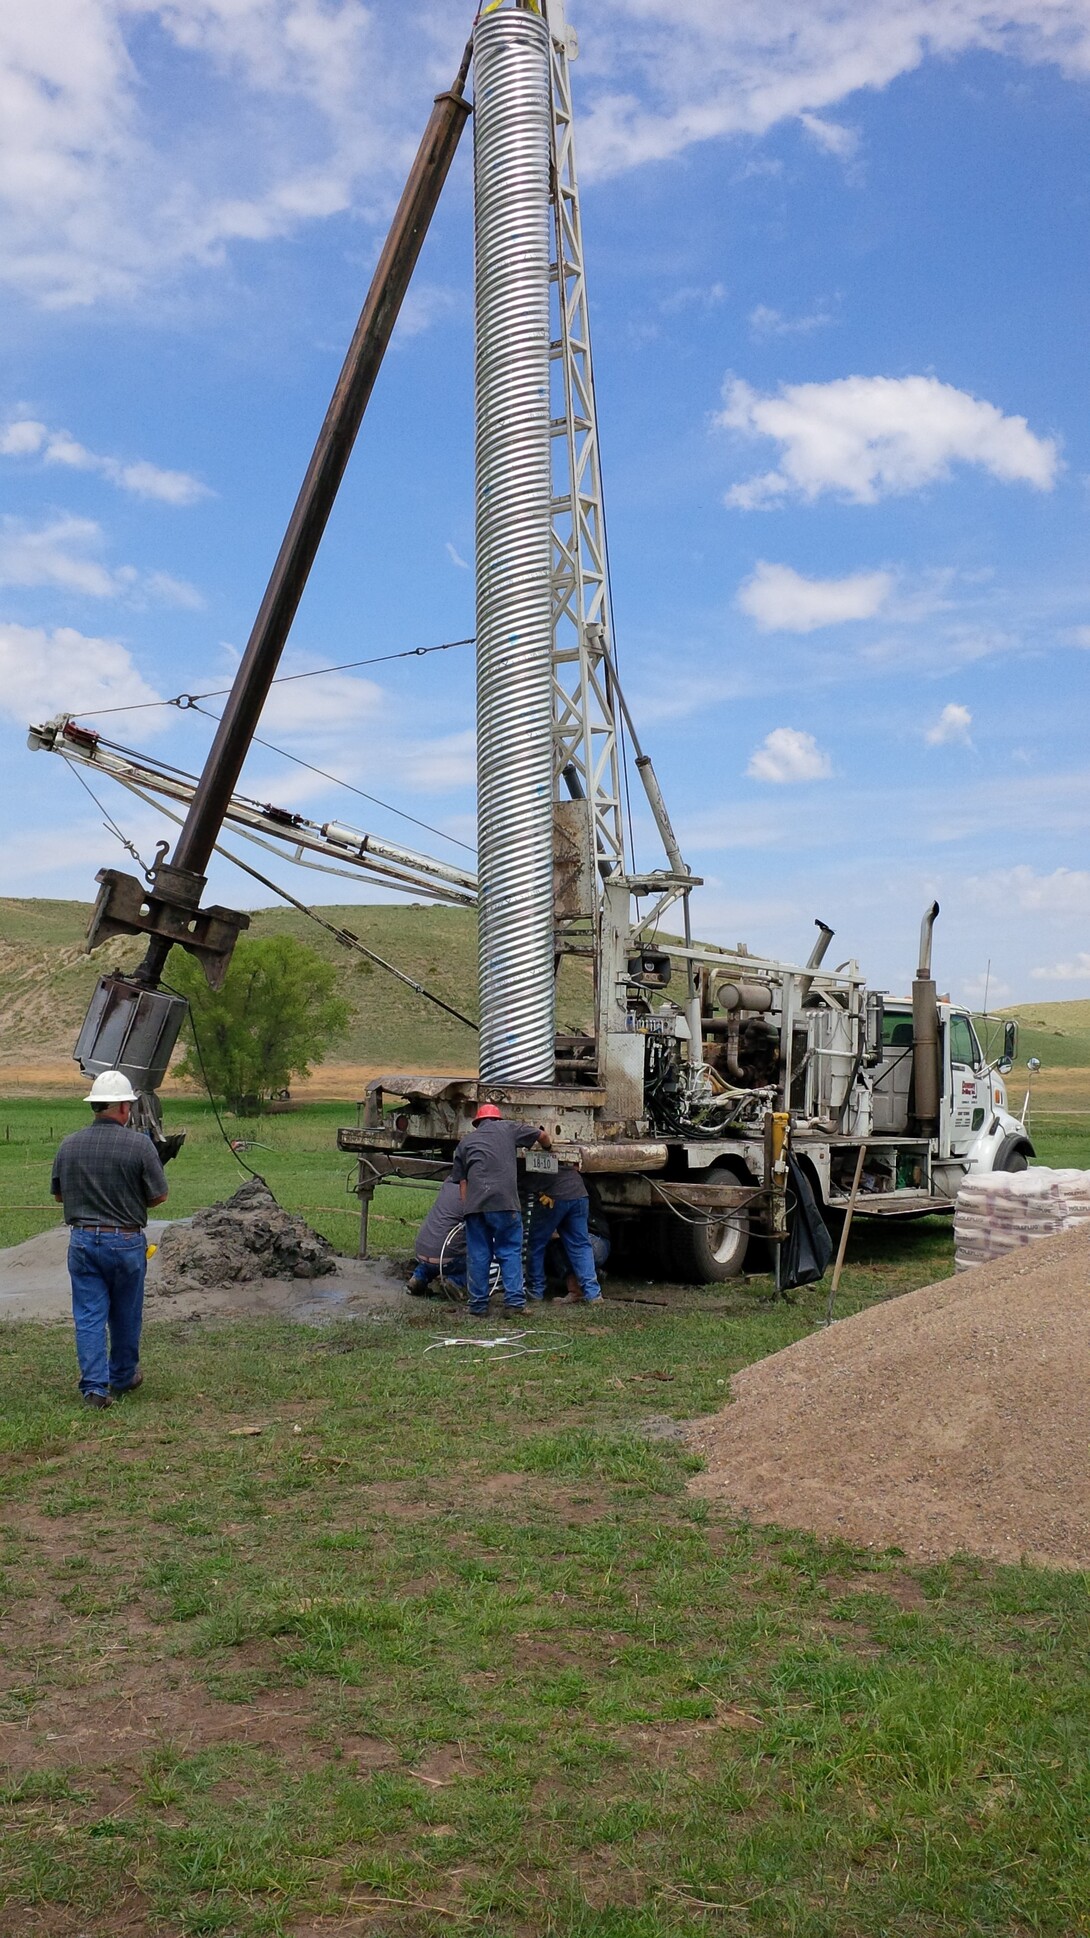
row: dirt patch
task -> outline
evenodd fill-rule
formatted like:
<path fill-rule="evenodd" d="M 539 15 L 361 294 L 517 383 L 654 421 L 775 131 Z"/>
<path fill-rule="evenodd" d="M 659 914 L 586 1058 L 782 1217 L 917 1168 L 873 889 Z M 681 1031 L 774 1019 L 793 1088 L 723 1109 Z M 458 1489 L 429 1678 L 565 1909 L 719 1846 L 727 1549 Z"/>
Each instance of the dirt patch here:
<path fill-rule="evenodd" d="M 918 1583 L 909 1577 L 900 1575 L 865 1575 L 848 1577 L 829 1576 L 824 1579 L 823 1585 L 832 1600 L 840 1600 L 850 1596 L 866 1594 L 891 1598 L 904 1612 L 921 1612 L 928 1608 L 928 1599 Z"/>
<path fill-rule="evenodd" d="M 408 1774 L 429 1787 L 445 1787 L 478 1773 L 480 1767 L 465 1755 L 464 1747 L 459 1741 L 435 1746 L 413 1765 Z"/>
<path fill-rule="evenodd" d="M 1029 1245 L 1009 1258 L 881 1304 L 741 1371 L 732 1382 L 733 1402 L 724 1412 L 689 1429 L 688 1441 L 708 1462 L 691 1489 L 759 1523 L 776 1523 L 869 1547 L 897 1547 L 918 1561 L 968 1552 L 1003 1562 L 1090 1569 L 1090 1226 Z"/>
<path fill-rule="evenodd" d="M 256 1315 L 290 1319 L 317 1326 L 330 1320 L 391 1315 L 414 1317 L 418 1303 L 405 1292 L 404 1274 L 386 1259 L 360 1260 L 341 1257 L 329 1250 L 333 1266 L 317 1278 L 269 1276 L 258 1267 L 260 1275 L 224 1282 L 217 1263 L 211 1281 L 192 1270 L 176 1277 L 171 1290 L 164 1290 L 164 1248 L 169 1259 L 172 1250 L 171 1233 L 187 1234 L 188 1226 L 149 1220 L 148 1237 L 160 1247 L 148 1264 L 144 1320 L 198 1320 Z M 63 1225 L 0 1252 L 0 1320 L 71 1321 L 71 1295 L 66 1263 L 69 1231 Z"/>
<path fill-rule="evenodd" d="M 313 1279 L 335 1273 L 338 1259 L 331 1243 L 308 1226 L 304 1220 L 283 1210 L 266 1184 L 257 1178 L 245 1181 L 227 1201 L 199 1210 L 188 1224 L 173 1224 L 164 1232 L 160 1249 L 159 1295 L 167 1297 L 199 1287 L 217 1287 L 263 1279 Z"/>

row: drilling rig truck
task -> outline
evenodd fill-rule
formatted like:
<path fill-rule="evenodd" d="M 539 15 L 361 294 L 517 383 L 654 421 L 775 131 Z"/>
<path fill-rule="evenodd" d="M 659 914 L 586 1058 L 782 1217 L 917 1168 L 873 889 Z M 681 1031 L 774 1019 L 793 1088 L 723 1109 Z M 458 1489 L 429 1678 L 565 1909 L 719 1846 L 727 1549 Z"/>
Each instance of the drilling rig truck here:
<path fill-rule="evenodd" d="M 1033 1148 L 1008 1107 L 1002 1078 L 1015 1053 L 1011 1023 L 998 1062 L 985 1057 L 968 1012 L 939 997 L 930 967 L 935 904 L 924 915 L 917 979 L 903 1000 L 867 988 L 854 961 L 824 966 L 833 931 L 823 922 L 807 959 L 791 964 L 694 940 L 690 899 L 702 883 L 689 869 L 618 679 L 613 639 L 570 77 L 577 46 L 560 0 L 506 0 L 480 12 L 456 82 L 436 101 L 201 777 L 138 756 L 64 714 L 31 730 L 30 743 L 112 776 L 145 801 L 166 796 L 187 808 L 170 862 L 166 842 L 147 880 L 105 869 L 87 946 L 137 932 L 150 938 L 138 970 L 101 978 L 75 1052 L 86 1075 L 117 1066 L 143 1094 L 148 1127 L 159 1135 L 158 1089 L 185 1009 L 160 983 L 171 946 L 196 954 L 213 986 L 222 981 L 244 914 L 201 904 L 209 861 L 226 823 L 262 845 L 414 895 L 477 908 L 480 1050 L 473 1075 L 391 1072 L 370 1085 L 360 1120 L 337 1137 L 358 1162 L 362 1252 L 372 1192 L 385 1176 L 440 1178 L 483 1100 L 549 1129 L 554 1152 L 529 1152 L 528 1168 L 580 1165 L 618 1241 L 630 1238 L 662 1274 L 715 1282 L 740 1271 L 752 1232 L 781 1241 L 790 1219 L 789 1160 L 794 1159 L 825 1209 L 856 1203 L 859 1215 L 912 1216 L 950 1208 L 967 1171 L 1023 1168 Z M 473 112 L 475 351 L 477 870 L 470 872 L 337 822 L 318 823 L 239 794 L 236 785 L 460 132 Z M 662 848 L 659 866 L 637 867 L 625 833 L 624 772 L 631 755 Z M 556 976 L 565 956 L 589 966 L 594 1001 L 588 1029 L 557 1032 Z"/>

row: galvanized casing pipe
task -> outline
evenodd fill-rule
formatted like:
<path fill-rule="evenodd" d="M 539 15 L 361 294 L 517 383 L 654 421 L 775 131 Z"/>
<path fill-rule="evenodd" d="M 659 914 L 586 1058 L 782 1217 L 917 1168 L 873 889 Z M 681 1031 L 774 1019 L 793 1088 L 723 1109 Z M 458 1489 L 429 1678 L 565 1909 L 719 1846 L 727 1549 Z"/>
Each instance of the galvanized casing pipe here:
<path fill-rule="evenodd" d="M 552 827 L 553 719 L 551 644 L 550 260 L 549 193 L 551 138 L 548 28 L 536 12 L 504 9 L 483 16 L 474 27 L 474 175 L 475 199 L 477 690 L 480 1073 L 485 1082 L 549 1083 L 554 1077 L 555 999 Z"/>

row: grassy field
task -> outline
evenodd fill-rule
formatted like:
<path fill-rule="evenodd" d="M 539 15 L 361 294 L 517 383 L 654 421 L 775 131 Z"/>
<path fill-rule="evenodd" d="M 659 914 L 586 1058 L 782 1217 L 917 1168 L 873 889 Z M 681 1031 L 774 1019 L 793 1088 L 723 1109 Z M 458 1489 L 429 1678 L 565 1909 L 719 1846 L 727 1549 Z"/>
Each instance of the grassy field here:
<path fill-rule="evenodd" d="M 1090 1931 L 1088 1620 L 1087 1580 L 960 1559 L 935 1567 L 747 1525 L 685 1492 L 692 1459 L 651 1426 L 722 1406 L 733 1370 L 807 1333 L 825 1302 L 822 1287 L 777 1305 L 757 1280 L 689 1297 L 679 1312 L 615 1301 L 594 1314 L 552 1309 L 534 1322 L 534 1364 L 427 1348 L 463 1323 L 448 1310 L 315 1330 L 268 1323 L 156 1325 L 145 1339 L 146 1387 L 105 1417 L 78 1409 L 67 1328 L 0 1327 L 0 1467 L 5 1492 L 0 1736 L 7 1762 L 0 1815 L 0 1933 L 5 1938 L 198 1938 L 199 1934 L 295 1938 L 694 1938 L 712 1933 L 825 1938 L 964 1933 L 1067 1938 Z M 336 1106 L 262 1122 L 251 1153 L 286 1203 L 331 1206 L 339 1237 L 344 1166 L 330 1149 Z M 846 1311 L 950 1271 L 950 1226 L 929 1220 L 904 1231 L 856 1229 L 842 1301 Z M 44 1101 L 0 1111 L 0 1181 L 9 1216 L 42 1219 L 52 1141 L 83 1115 Z M 193 1145 L 172 1169 L 176 1209 L 229 1192 L 238 1173 L 208 1119 L 187 1110 Z M 1050 1160 L 1090 1164 L 1086 1125 L 1054 1120 L 1044 1148 Z M 381 1212 L 384 1249 L 407 1250 L 412 1221 L 405 1200 Z"/>

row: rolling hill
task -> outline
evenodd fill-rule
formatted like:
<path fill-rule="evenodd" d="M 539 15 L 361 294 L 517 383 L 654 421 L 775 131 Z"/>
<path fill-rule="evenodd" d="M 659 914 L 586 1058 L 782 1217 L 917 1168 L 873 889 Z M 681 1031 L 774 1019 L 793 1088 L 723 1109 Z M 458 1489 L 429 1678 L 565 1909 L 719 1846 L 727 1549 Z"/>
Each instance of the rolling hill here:
<path fill-rule="evenodd" d="M 128 938 L 104 946 L 90 958 L 82 948 L 91 905 L 72 901 L 0 899 L 0 1072 L 70 1068 L 72 1047 L 97 978 L 113 967 L 133 968 L 144 951 L 142 939 Z M 476 1068 L 476 1035 L 388 974 L 342 946 L 303 915 L 286 907 L 253 912 L 251 935 L 294 935 L 337 964 L 353 1017 L 346 1035 L 331 1048 L 330 1061 L 339 1065 L 392 1069 L 412 1067 L 464 1070 Z M 352 930 L 364 944 L 471 1018 L 477 1013 L 476 926 L 473 911 L 432 906 L 383 904 L 321 908 L 323 918 Z M 590 975 L 582 965 L 568 964 L 561 979 L 560 1023 L 566 1030 L 584 1027 L 590 1012 Z"/>
<path fill-rule="evenodd" d="M 64 1081 L 71 1069 L 71 1050 L 96 979 L 109 967 L 133 968 L 145 945 L 136 937 L 108 945 L 89 958 L 82 948 L 91 905 L 75 901 L 0 898 L 0 1085 L 17 1072 L 20 1080 Z M 407 1067 L 464 1070 L 475 1068 L 476 1042 L 473 1033 L 378 968 L 372 968 L 295 910 L 278 907 L 254 912 L 250 933 L 294 935 L 337 963 L 353 1015 L 345 1037 L 332 1046 L 326 1072 Z M 429 905 L 324 906 L 319 912 L 328 920 L 351 929 L 368 946 L 469 1016 L 476 1015 L 475 917 L 471 911 Z M 1038 1056 L 1043 1069 L 1032 1083 L 1041 1103 L 1055 1109 L 1084 1108 L 1090 1101 L 1090 999 L 1055 1003 L 1026 1002 L 1001 1012 L 1019 1019 L 1019 1058 L 1009 1088 L 1019 1105 L 1026 1081 L 1025 1061 Z M 590 1016 L 591 990 L 589 968 L 569 962 L 561 978 L 560 1026 L 568 1030 L 585 1027 Z M 977 1028 L 993 1054 L 998 1053 L 1002 1020 L 994 1014 Z"/>

